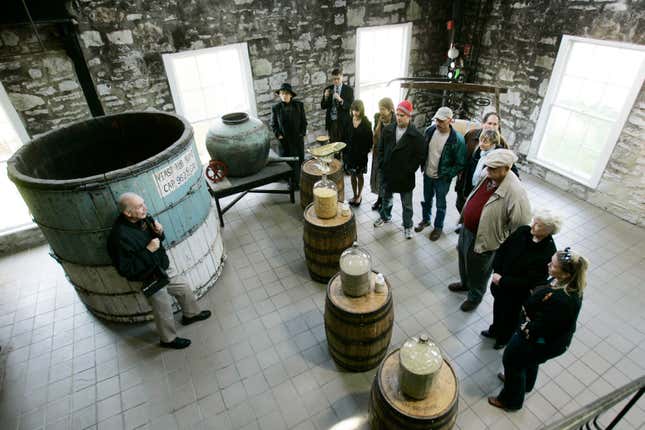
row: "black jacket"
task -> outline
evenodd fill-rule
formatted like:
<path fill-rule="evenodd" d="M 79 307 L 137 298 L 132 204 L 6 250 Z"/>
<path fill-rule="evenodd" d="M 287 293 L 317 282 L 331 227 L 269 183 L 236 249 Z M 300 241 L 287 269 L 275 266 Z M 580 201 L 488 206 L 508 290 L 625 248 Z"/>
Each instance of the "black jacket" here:
<path fill-rule="evenodd" d="M 339 120 L 346 135 L 349 131 L 349 127 L 351 126 L 351 118 L 350 107 L 354 100 L 354 95 L 353 88 L 345 84 L 343 84 L 341 88 L 340 96 L 343 100 L 342 104 L 338 103 L 333 97 L 334 87 L 333 85 L 327 86 L 325 90 L 329 90 L 330 95 L 327 97 L 324 96 L 324 90 L 321 101 L 321 109 L 326 109 L 325 124 L 325 128 L 329 131 L 331 122 L 331 110 L 333 105 L 335 104 L 337 108 L 337 115 Z"/>
<path fill-rule="evenodd" d="M 157 238 L 163 241 L 166 234 L 156 235 L 149 226 L 155 221 L 150 217 L 138 223 L 129 222 L 122 213 L 115 222 L 108 239 L 108 252 L 119 274 L 131 281 L 148 281 L 157 267 L 167 270 L 169 266 L 169 259 L 162 244 L 156 252 L 150 252 L 146 247 L 152 239 Z M 145 229 L 141 226 L 143 222 L 148 224 Z"/>
<path fill-rule="evenodd" d="M 529 341 L 540 344 L 545 344 L 549 350 L 556 354 L 564 352 L 569 345 L 576 329 L 576 324 L 582 301 L 581 297 L 574 293 L 567 294 L 562 288 L 555 288 L 547 286 L 538 290 L 530 296 L 524 305 L 525 312 L 528 319 L 527 328 L 529 335 Z"/>
<path fill-rule="evenodd" d="M 517 228 L 500 246 L 496 252 L 493 262 L 493 271 L 502 276 L 499 286 L 506 291 L 512 291 L 525 298 L 529 295 L 531 289 L 546 282 L 548 275 L 548 264 L 556 250 L 554 240 L 550 235 L 537 243 L 532 242 L 531 227 L 525 225 Z"/>
<path fill-rule="evenodd" d="M 361 167 L 366 168 L 368 161 L 368 156 L 373 144 L 372 140 L 373 136 L 371 124 L 367 118 L 363 118 L 359 126 L 355 128 L 351 124 L 346 154 L 348 167 L 352 168 Z"/>
<path fill-rule="evenodd" d="M 281 135 L 288 141 L 302 142 L 302 138 L 306 135 L 307 125 L 307 121 L 303 103 L 297 100 L 292 99 L 288 105 L 282 101 L 272 106 L 272 117 L 271 124 L 274 135 L 277 139 Z"/>
<path fill-rule="evenodd" d="M 424 162 L 424 139 L 420 132 L 411 123 L 397 144 L 396 139 L 396 130 L 397 124 L 395 122 L 383 129 L 378 147 L 378 157 L 379 167 L 383 175 L 387 189 L 393 192 L 401 193 L 412 191 L 415 186 L 415 172 Z"/>

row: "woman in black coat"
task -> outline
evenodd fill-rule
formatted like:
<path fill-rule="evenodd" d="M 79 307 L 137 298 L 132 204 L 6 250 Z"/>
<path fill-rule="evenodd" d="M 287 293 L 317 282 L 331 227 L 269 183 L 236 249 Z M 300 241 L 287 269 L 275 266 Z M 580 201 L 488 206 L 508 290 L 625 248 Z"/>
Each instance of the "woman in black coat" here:
<path fill-rule="evenodd" d="M 501 349 L 508 343 L 512 335 L 519 325 L 522 305 L 529 296 L 531 291 L 535 286 L 544 284 L 548 278 L 547 265 L 556 249 L 552 236 L 560 230 L 561 220 L 547 211 L 536 213 L 530 226 L 521 226 L 502 243 L 496 252 L 493 262 L 493 272 L 491 286 L 491 292 L 494 298 L 493 309 L 493 322 L 488 329 L 481 332 L 482 336 L 495 339 L 494 349 Z"/>
<path fill-rule="evenodd" d="M 360 100 L 355 100 L 352 104 L 350 110 L 352 117 L 352 125 L 349 132 L 348 145 L 345 152 L 346 157 L 345 164 L 347 170 L 351 176 L 351 182 L 353 193 L 353 197 L 349 203 L 353 206 L 359 206 L 362 201 L 362 193 L 364 182 L 364 175 L 367 171 L 368 155 L 371 150 L 373 135 L 370 121 L 366 117 L 364 111 L 364 103 Z"/>
<path fill-rule="evenodd" d="M 504 382 L 503 388 L 497 397 L 489 397 L 488 402 L 493 406 L 507 410 L 519 410 L 523 405 L 525 394 L 533 389 L 536 381 L 539 365 L 550 359 L 563 354 L 567 349 L 575 332 L 577 320 L 582 303 L 583 291 L 586 285 L 587 260 L 572 251 L 568 247 L 554 254 L 548 266 L 549 282 L 544 288 L 538 288 L 524 304 L 524 322 L 511 339 L 503 355 L 504 373 L 497 376 Z"/>

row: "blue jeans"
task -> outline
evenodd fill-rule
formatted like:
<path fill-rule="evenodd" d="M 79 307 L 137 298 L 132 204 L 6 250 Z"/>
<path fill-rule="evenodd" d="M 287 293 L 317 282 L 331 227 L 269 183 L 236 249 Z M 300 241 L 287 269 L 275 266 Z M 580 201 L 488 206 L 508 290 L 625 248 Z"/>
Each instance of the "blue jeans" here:
<path fill-rule="evenodd" d="M 423 178 L 424 188 L 423 192 L 424 196 L 424 200 L 421 204 L 422 208 L 422 220 L 429 224 L 431 219 L 432 203 L 433 197 L 436 197 L 436 206 L 437 206 L 434 225 L 435 229 L 443 229 L 443 227 L 446 211 L 446 196 L 449 190 L 450 183 L 451 182 L 441 178 L 431 178 L 424 173 Z"/>
<path fill-rule="evenodd" d="M 393 194 L 387 185 L 387 184 L 382 181 L 380 191 L 382 202 L 379 212 L 381 219 L 386 220 L 391 220 L 391 213 L 393 205 Z M 404 228 L 411 228 L 413 225 L 413 202 L 412 191 L 400 193 L 400 195 L 402 206 L 402 215 Z"/>

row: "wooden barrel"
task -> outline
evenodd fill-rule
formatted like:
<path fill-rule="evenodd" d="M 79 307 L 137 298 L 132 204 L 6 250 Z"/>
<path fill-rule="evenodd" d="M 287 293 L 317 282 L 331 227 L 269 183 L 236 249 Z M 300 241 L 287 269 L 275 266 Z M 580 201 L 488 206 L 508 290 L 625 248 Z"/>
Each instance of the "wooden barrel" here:
<path fill-rule="evenodd" d="M 312 279 L 318 282 L 327 282 L 333 275 L 339 271 L 339 261 L 341 253 L 352 245 L 357 238 L 356 225 L 353 213 L 344 218 L 338 210 L 336 217 L 328 219 L 321 219 L 316 216 L 313 203 L 307 206 L 304 212 L 304 229 L 303 234 L 304 250 L 307 268 Z"/>
<path fill-rule="evenodd" d="M 444 359 L 444 363 L 439 372 L 427 397 L 423 400 L 414 400 L 403 395 L 400 388 L 399 348 L 389 354 L 382 362 L 375 376 L 371 391 L 369 406 L 369 415 L 370 429 L 375 430 L 405 429 L 414 430 L 447 430 L 452 428 L 455 424 L 458 407 L 458 399 L 459 391 L 457 377 L 449 362 Z"/>
<path fill-rule="evenodd" d="M 302 166 L 300 180 L 300 198 L 301 206 L 304 210 L 313 200 L 313 185 L 322 178 L 323 174 L 318 167 L 318 161 L 314 159 L 305 162 Z M 336 184 L 338 193 L 338 201 L 344 201 L 344 174 L 341 161 L 333 159 L 329 166 L 331 170 L 327 174 L 327 178 Z"/>
<path fill-rule="evenodd" d="M 374 293 L 374 272 L 370 281 L 371 285 L 368 293 L 361 297 L 350 297 L 343 294 L 340 274 L 337 274 L 328 282 L 324 315 L 325 330 L 330 354 L 338 365 L 351 371 L 366 371 L 377 366 L 386 354 L 390 343 L 394 318 L 392 294 L 387 279 L 385 292 Z"/>
<path fill-rule="evenodd" d="M 112 266 L 107 250 L 107 238 L 119 213 L 118 198 L 123 192 L 134 192 L 143 197 L 150 214 L 163 225 L 166 238 L 164 242 L 175 269 L 196 283 L 193 288 L 203 290 L 212 286 L 220 270 L 223 253 L 218 224 L 211 225 L 207 219 L 214 217 L 211 200 L 202 172 L 191 126 L 187 121 L 173 114 L 158 112 L 131 112 L 99 117 L 77 122 L 42 135 L 19 149 L 8 162 L 8 174 L 17 187 L 52 249 L 52 254 L 61 264 L 84 304 L 98 316 L 112 321 L 134 322 L 153 318 L 150 309 L 136 287 L 119 276 Z"/>

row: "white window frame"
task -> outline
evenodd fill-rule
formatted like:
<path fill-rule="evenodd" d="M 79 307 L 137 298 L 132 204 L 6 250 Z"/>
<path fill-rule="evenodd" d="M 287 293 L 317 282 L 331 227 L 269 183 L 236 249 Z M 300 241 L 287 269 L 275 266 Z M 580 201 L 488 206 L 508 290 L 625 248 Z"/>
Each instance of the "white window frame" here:
<path fill-rule="evenodd" d="M 410 53 L 412 40 L 412 22 L 407 22 L 407 23 L 388 25 L 365 27 L 358 28 L 356 35 L 355 75 L 356 89 L 356 98 L 361 99 L 361 86 L 372 88 L 378 87 L 383 85 L 387 86 L 388 81 L 382 81 L 365 83 L 361 84 L 360 55 L 360 48 L 362 39 L 369 35 L 369 33 L 381 29 L 400 27 L 404 29 L 405 33 L 403 51 L 402 53 L 404 68 L 402 75 L 394 78 L 406 77 L 408 73 Z M 401 99 L 403 95 L 403 89 L 399 89 L 399 99 Z M 395 105 L 398 100 L 394 100 Z"/>
<path fill-rule="evenodd" d="M 645 78 L 645 61 L 641 64 L 641 68 L 630 88 L 630 92 L 608 136 L 590 179 L 584 178 L 570 171 L 564 170 L 561 166 L 557 166 L 547 160 L 538 158 L 539 149 L 546 130 L 547 121 L 551 112 L 551 108 L 555 102 L 564 74 L 572 47 L 575 42 L 590 43 L 612 47 L 645 51 L 645 46 L 626 43 L 563 35 L 549 83 L 546 95 L 543 101 L 535 131 L 527 155 L 529 161 L 544 167 L 572 180 L 594 189 L 598 186 L 602 176 L 642 85 Z"/>
<path fill-rule="evenodd" d="M 0 84 L 0 103 L 5 111 L 9 120 L 21 142 L 21 146 L 29 142 L 30 138 L 17 112 L 12 104 L 10 99 L 1 82 Z M 34 225 L 31 217 L 24 223 L 4 228 L 0 228 L 0 237 L 11 233 L 17 230 Z M 7 161 L 0 161 L 0 170 L 2 175 L 7 175 Z"/>
<path fill-rule="evenodd" d="M 255 98 L 253 83 L 253 79 L 249 57 L 247 42 L 245 42 L 228 45 L 174 53 L 164 54 L 162 56 L 176 111 L 179 115 L 185 115 L 186 107 L 182 105 L 179 88 L 172 64 L 172 59 L 179 58 L 194 57 L 198 55 L 234 48 L 241 54 L 241 66 L 244 75 L 243 78 L 247 84 L 246 86 L 250 103 L 250 112 L 253 116 L 257 116 L 257 104 Z M 210 118 L 203 118 L 202 120 Z"/>

